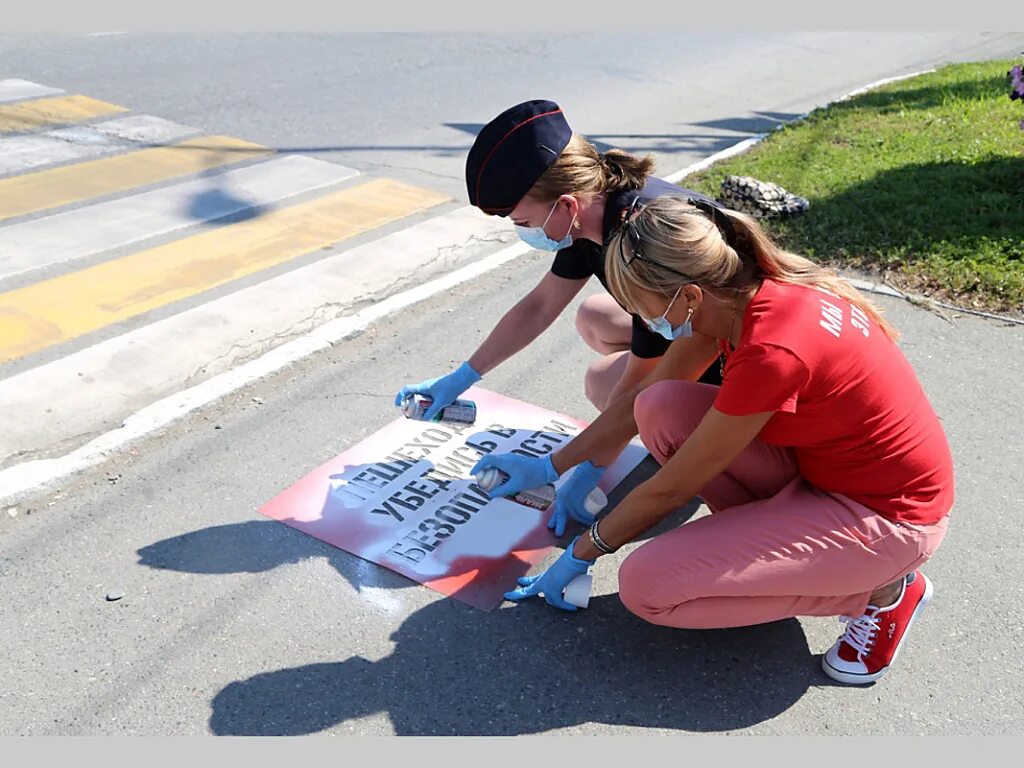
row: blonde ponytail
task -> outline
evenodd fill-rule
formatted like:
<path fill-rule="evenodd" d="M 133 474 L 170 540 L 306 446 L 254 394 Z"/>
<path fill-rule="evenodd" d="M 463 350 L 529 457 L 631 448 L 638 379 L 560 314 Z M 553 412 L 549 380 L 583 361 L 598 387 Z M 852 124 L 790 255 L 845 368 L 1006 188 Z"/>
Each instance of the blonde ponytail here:
<path fill-rule="evenodd" d="M 751 216 L 731 210 L 718 210 L 713 217 L 682 198 L 664 197 L 650 202 L 629 223 L 642 245 L 642 257 L 637 259 L 626 225 L 613 238 L 606 252 L 606 276 L 612 293 L 627 309 L 640 307 L 640 291 L 654 291 L 671 296 L 680 284 L 691 283 L 711 289 L 720 288 L 740 291 L 753 287 L 762 277 L 780 282 L 817 287 L 844 299 L 867 314 L 890 339 L 896 340 L 898 333 L 883 317 L 879 308 L 846 280 L 806 258 L 780 249 Z M 718 226 L 713 218 L 727 217 Z M 728 242 L 722 233 L 723 228 L 728 234 Z"/>
<path fill-rule="evenodd" d="M 823 267 L 802 256 L 782 250 L 771 240 L 757 221 L 748 215 L 727 209 L 725 213 L 734 227 L 738 248 L 753 256 L 762 275 L 778 282 L 813 286 L 829 292 L 857 307 L 873 320 L 890 339 L 895 340 L 899 336 L 898 332 L 882 315 L 882 311 L 851 284 L 834 271 Z"/>

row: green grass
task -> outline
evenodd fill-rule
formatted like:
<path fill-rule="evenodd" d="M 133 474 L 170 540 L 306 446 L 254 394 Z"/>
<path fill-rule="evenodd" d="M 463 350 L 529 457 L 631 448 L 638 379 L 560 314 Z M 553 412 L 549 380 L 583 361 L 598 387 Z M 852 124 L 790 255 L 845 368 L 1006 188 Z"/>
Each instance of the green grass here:
<path fill-rule="evenodd" d="M 816 111 L 804 119 L 776 131 L 750 151 L 686 178 L 682 185 L 716 196 L 725 175 L 746 175 L 773 182 L 810 200 L 810 210 L 792 219 L 771 221 L 767 226 L 771 234 L 788 249 L 832 266 L 867 272 L 896 285 L 971 306 L 1024 314 L 1024 133 L 1018 125 L 1024 117 L 1024 105 L 1010 100 L 1007 73 L 1014 60 L 948 66 L 936 72 L 903 81 Z"/>

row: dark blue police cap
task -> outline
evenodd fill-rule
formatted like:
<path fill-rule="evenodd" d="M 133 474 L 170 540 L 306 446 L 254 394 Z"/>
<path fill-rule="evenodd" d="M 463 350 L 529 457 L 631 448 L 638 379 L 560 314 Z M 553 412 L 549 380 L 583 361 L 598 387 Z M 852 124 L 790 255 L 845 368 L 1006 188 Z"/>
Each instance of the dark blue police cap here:
<path fill-rule="evenodd" d="M 572 132 L 560 107 L 552 101 L 534 100 L 516 105 L 500 114 L 481 129 L 467 157 L 466 168 L 467 190 L 471 204 L 492 215 L 507 216 L 562 151 L 571 138 Z"/>

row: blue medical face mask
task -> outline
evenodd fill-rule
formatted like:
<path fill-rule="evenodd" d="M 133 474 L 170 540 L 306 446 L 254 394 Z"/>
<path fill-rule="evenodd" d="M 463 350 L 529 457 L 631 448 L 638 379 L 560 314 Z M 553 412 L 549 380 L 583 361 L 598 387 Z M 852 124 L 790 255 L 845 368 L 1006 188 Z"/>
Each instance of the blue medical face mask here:
<path fill-rule="evenodd" d="M 682 286 L 680 286 L 671 300 L 663 315 L 653 320 L 649 320 L 643 318 L 645 324 L 652 332 L 657 333 L 667 340 L 672 341 L 681 337 L 688 337 L 692 336 L 692 329 L 691 320 L 693 312 L 691 307 L 685 321 L 680 326 L 673 328 L 667 319 L 667 315 L 675 301 L 681 292 Z"/>
<path fill-rule="evenodd" d="M 518 225 L 515 226 L 517 233 L 521 240 L 537 250 L 558 251 L 571 245 L 573 241 L 571 230 L 576 221 L 576 216 L 574 215 L 565 237 L 558 241 L 551 239 L 546 233 L 544 229 L 554 211 L 558 205 L 558 201 L 556 201 L 544 222 L 540 227 L 526 227 Z"/>

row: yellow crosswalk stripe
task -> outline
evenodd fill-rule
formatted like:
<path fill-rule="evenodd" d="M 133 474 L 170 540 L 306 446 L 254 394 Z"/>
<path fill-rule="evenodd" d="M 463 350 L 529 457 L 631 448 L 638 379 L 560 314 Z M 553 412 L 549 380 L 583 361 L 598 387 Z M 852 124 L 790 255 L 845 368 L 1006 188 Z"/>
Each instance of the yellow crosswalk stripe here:
<path fill-rule="evenodd" d="M 123 155 L 89 161 L 0 180 L 0 221 L 130 189 L 212 169 L 270 153 L 271 148 L 227 136 L 207 136 L 163 147 L 140 150 Z"/>
<path fill-rule="evenodd" d="M 0 105 L 0 133 L 28 132 L 58 125 L 76 123 L 101 117 L 129 111 L 122 107 L 81 95 L 70 95 L 61 97 L 47 98 L 8 105 Z"/>
<path fill-rule="evenodd" d="M 387 179 L 378 179 L 355 187 L 344 189 L 311 201 L 271 211 L 250 220 L 229 225 L 0 295 L 0 363 L 15 359 L 198 294 L 237 279 L 434 206 L 449 199 L 439 193 Z"/>

